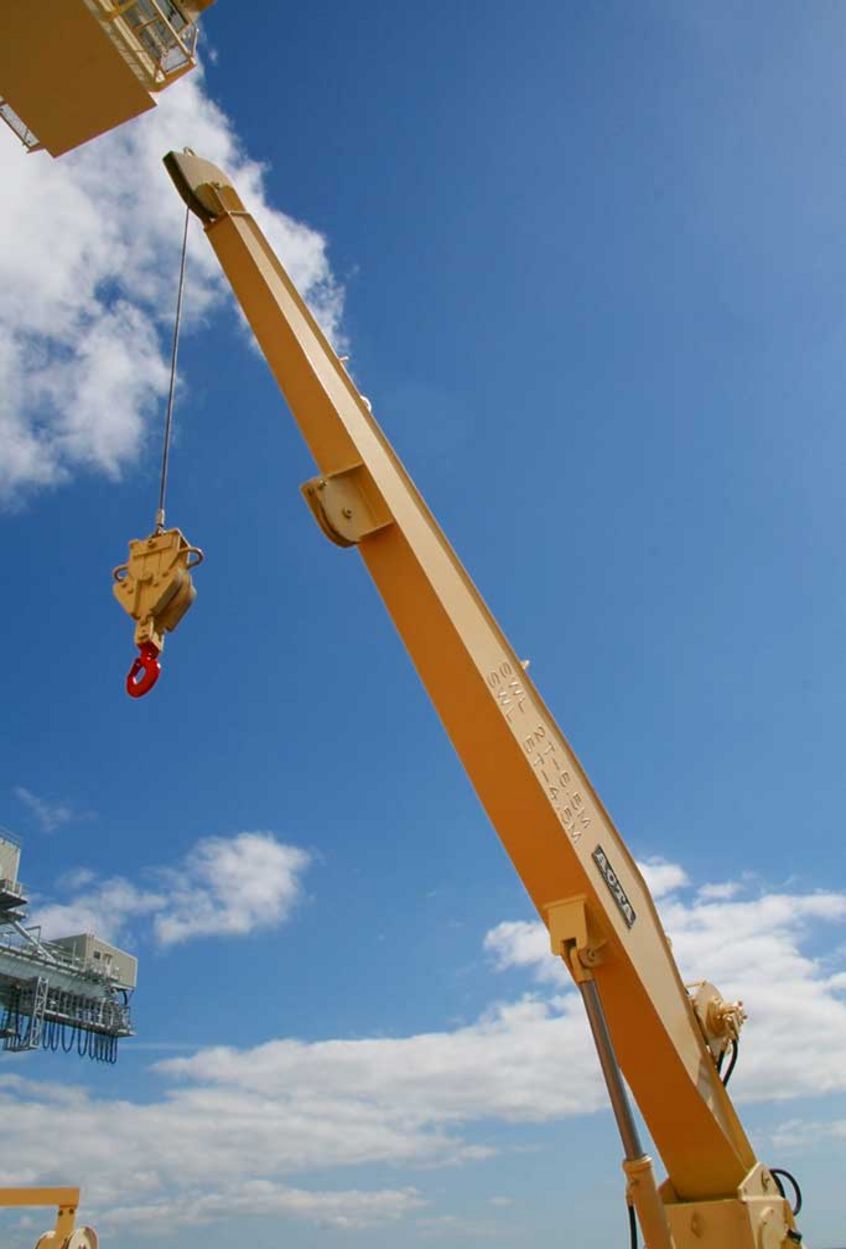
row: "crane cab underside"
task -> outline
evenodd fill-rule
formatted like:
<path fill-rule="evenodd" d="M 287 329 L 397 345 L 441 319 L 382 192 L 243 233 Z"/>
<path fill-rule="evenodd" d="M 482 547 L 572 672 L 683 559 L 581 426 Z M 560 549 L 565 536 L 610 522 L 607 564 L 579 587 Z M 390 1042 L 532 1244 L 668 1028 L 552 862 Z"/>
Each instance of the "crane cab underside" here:
<path fill-rule="evenodd" d="M 0 115 L 30 151 L 44 149 L 56 157 L 156 106 L 153 96 L 196 66 L 197 15 L 214 0 L 23 0 L 0 0 L 3 34 L 0 44 Z"/>

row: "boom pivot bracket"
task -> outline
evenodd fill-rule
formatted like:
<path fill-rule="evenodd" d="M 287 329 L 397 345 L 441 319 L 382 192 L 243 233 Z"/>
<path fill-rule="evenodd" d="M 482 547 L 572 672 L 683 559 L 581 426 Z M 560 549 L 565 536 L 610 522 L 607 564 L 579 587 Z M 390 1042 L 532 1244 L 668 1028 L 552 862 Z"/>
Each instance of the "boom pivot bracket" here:
<path fill-rule="evenodd" d="M 787 1249 L 802 1242 L 789 1203 L 779 1190 L 776 1180 L 768 1169 L 759 1163 L 750 1172 L 735 1193 L 721 1199 L 706 1201 L 684 1201 L 676 1194 L 669 1179 L 662 1184 L 660 1190 L 675 1249 L 722 1249 L 728 1245 L 749 1246 L 753 1249 Z"/>

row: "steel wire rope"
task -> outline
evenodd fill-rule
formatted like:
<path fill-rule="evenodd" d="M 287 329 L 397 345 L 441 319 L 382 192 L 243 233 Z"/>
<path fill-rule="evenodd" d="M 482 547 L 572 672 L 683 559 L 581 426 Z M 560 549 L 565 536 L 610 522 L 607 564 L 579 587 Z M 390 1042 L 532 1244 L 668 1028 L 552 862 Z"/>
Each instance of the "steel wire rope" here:
<path fill-rule="evenodd" d="M 160 483 L 159 502 L 155 524 L 156 532 L 162 532 L 165 525 L 165 504 L 172 432 L 174 395 L 176 378 L 179 340 L 181 324 L 186 266 L 190 209 L 186 208 L 182 245 L 176 307 L 172 345 L 169 390 L 166 411 Z"/>

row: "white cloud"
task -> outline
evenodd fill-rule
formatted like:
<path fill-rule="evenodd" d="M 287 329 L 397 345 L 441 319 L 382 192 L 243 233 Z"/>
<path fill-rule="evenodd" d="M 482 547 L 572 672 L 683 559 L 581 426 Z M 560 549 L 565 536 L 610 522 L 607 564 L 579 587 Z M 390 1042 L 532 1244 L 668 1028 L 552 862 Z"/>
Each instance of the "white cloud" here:
<path fill-rule="evenodd" d="M 780 1125 L 772 1134 L 772 1140 L 775 1148 L 796 1152 L 823 1145 L 827 1142 L 846 1142 L 846 1120 L 840 1119 L 825 1121 L 817 1121 L 792 1119 Z"/>
<path fill-rule="evenodd" d="M 85 1188 L 84 1218 L 95 1225 L 129 1227 L 134 1209 L 149 1209 L 150 1232 L 167 1225 L 222 1218 L 247 1209 L 351 1227 L 408 1214 L 420 1204 L 419 1193 L 405 1186 L 369 1193 L 316 1195 L 299 1184 L 292 1190 L 290 1177 L 346 1166 L 456 1165 L 490 1157 L 494 1149 L 466 1138 L 462 1127 L 473 1121 L 533 1122 L 597 1109 L 605 1103 L 583 1020 L 574 1001 L 562 1009 L 530 999 L 493 1009 L 477 1022 L 458 1029 L 393 1039 L 270 1042 L 245 1051 L 217 1047 L 153 1067 L 172 1087 L 146 1103 L 93 1097 L 87 1090 L 0 1074 L 0 1116 L 16 1123 L 15 1152 L 0 1158 L 0 1184 L 54 1182 L 69 1174 Z M 239 1205 L 245 1184 L 256 1184 L 257 1204 Z M 120 1148 L 115 1148 L 114 1123 L 120 1123 Z M 58 1135 L 49 1128 L 60 1116 L 63 1129 Z M 207 1205 L 202 1194 L 218 1194 Z"/>
<path fill-rule="evenodd" d="M 80 1219 L 102 1229 L 116 1228 L 155 1237 L 180 1226 L 196 1226 L 247 1215 L 292 1218 L 338 1228 L 363 1228 L 391 1222 L 421 1207 L 422 1201 L 415 1188 L 335 1189 L 290 1184 L 285 1176 L 309 1168 L 297 1162 L 297 1133 L 304 1128 L 312 1157 L 320 1155 L 320 1129 L 327 1125 L 316 1117 L 312 1129 L 296 1120 L 286 1105 L 191 1091 L 148 1104 L 94 1097 L 82 1089 L 0 1074 L 0 1113 L 15 1115 L 21 1131 L 14 1148 L 0 1160 L 0 1184 L 35 1183 L 40 1176 L 48 1183 L 64 1183 L 69 1175 L 84 1186 Z M 64 1129 L 58 1134 L 49 1127 L 60 1119 Z"/>
<path fill-rule="evenodd" d="M 155 935 L 162 945 L 176 944 L 197 936 L 212 935 L 243 935 L 256 930 L 275 927 L 287 919 L 301 895 L 301 876 L 311 861 L 309 855 L 300 848 L 280 843 L 268 833 L 244 832 L 232 838 L 211 837 L 200 842 L 186 859 L 180 873 L 168 873 L 169 887 L 165 904 L 154 918 Z"/>
<path fill-rule="evenodd" d="M 561 959 L 552 957 L 548 931 L 541 922 L 519 921 L 503 921 L 485 935 L 484 946 L 487 952 L 492 955 L 495 965 L 499 970 L 516 969 L 527 969 L 532 972 L 535 980 L 541 983 L 548 982 L 565 987 L 571 985 L 571 979 Z"/>
<path fill-rule="evenodd" d="M 48 940 L 84 932 L 92 933 L 109 942 L 119 944 L 130 935 L 132 922 L 140 917 L 153 915 L 167 904 L 164 894 L 142 890 L 123 878 L 117 877 L 100 881 L 85 880 L 82 891 L 66 902 L 43 902 L 36 904 L 27 921 L 41 927 L 43 937 Z"/>
<path fill-rule="evenodd" d="M 246 158 L 226 116 L 205 94 L 201 72 L 163 92 L 156 109 L 54 162 L 46 153 L 28 155 L 5 127 L 0 135 L 0 213 L 4 226 L 0 248 L 0 504 L 13 505 L 35 488 L 56 485 L 82 469 L 116 477 L 143 449 L 150 419 L 158 413 L 167 382 L 168 337 L 173 314 L 183 207 L 160 162 L 165 151 L 189 145 L 229 173 L 329 334 L 337 336 L 344 294 L 329 269 L 324 237 L 267 205 L 262 166 Z M 228 288 L 197 222 L 192 222 L 185 326 L 190 332 Z"/>
<path fill-rule="evenodd" d="M 16 786 L 13 791 L 15 795 L 32 812 L 42 829 L 46 832 L 52 832 L 61 826 L 73 820 L 77 814 L 69 803 L 61 801 L 49 801 L 38 796 L 23 786 Z"/>
<path fill-rule="evenodd" d="M 440 1135 L 442 1125 L 489 1119 L 525 1122 L 590 1111 L 603 1103 L 600 1083 L 579 1002 L 574 996 L 548 1003 L 531 996 L 509 1004 L 498 1004 L 474 1023 L 457 1029 L 399 1038 L 324 1041 L 307 1044 L 291 1040 L 272 1041 L 244 1052 L 224 1047 L 206 1049 L 191 1057 L 165 1059 L 156 1066 L 161 1073 L 204 1087 L 246 1095 L 260 1094 L 275 1102 L 338 1111 L 343 1120 L 359 1124 L 359 1131 L 391 1125 L 416 1156 L 468 1157 L 466 1146 Z M 561 1054 L 567 1055 L 566 1067 L 562 1070 Z"/>
<path fill-rule="evenodd" d="M 712 883 L 701 886 L 698 891 L 698 897 L 705 901 L 718 901 L 731 899 L 741 892 L 742 887 L 738 882 L 728 881 L 729 882 Z"/>
<path fill-rule="evenodd" d="M 473 1242 L 482 1243 L 506 1234 L 506 1230 L 490 1220 L 485 1220 L 450 1214 L 445 1215 L 419 1218 L 415 1221 L 417 1229 L 427 1237 L 432 1238 L 462 1236 Z"/>
<path fill-rule="evenodd" d="M 307 851 L 279 842 L 271 833 L 243 832 L 228 838 L 210 837 L 198 841 L 179 866 L 147 870 L 155 887 L 141 888 L 121 877 L 99 879 L 84 868 L 64 879 L 65 888 L 77 890 L 66 902 L 41 902 L 35 909 L 30 921 L 40 924 L 47 939 L 82 931 L 93 932 L 116 944 L 132 939 L 134 922 L 145 917 L 151 922 L 153 936 L 160 945 L 168 946 L 201 936 L 243 935 L 278 926 L 287 920 L 302 895 L 302 876 L 311 861 Z"/>
<path fill-rule="evenodd" d="M 655 899 L 664 897 L 688 884 L 688 878 L 686 872 L 679 865 L 670 863 L 658 858 L 652 858 L 645 861 L 639 861 L 638 866 L 647 883 L 649 889 Z"/>
<path fill-rule="evenodd" d="M 312 1190 L 288 1187 L 269 1180 L 254 1179 L 209 1190 L 198 1188 L 175 1199 L 112 1207 L 100 1222 L 100 1227 L 120 1229 L 123 1233 L 128 1227 L 152 1236 L 177 1227 L 206 1225 L 235 1216 L 272 1216 L 299 1219 L 327 1227 L 344 1230 L 360 1230 L 395 1222 L 421 1207 L 424 1202 L 414 1188 L 375 1190 Z"/>
<path fill-rule="evenodd" d="M 56 883 L 60 889 L 77 892 L 96 881 L 96 873 L 86 867 L 75 867 L 63 872 Z"/>

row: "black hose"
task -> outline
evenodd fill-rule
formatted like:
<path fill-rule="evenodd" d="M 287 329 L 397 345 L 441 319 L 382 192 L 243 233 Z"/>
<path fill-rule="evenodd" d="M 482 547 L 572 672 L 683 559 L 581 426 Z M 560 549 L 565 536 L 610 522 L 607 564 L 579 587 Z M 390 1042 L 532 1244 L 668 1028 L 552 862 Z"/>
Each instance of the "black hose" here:
<path fill-rule="evenodd" d="M 638 1242 L 637 1223 L 635 1211 L 633 1205 L 627 1203 L 630 1234 L 630 1249 L 638 1249 Z"/>
<path fill-rule="evenodd" d="M 728 1067 L 722 1081 L 725 1088 L 728 1084 L 736 1065 L 739 1053 L 739 1042 L 737 1038 L 734 1038 L 731 1043 L 732 1047 L 732 1052 Z"/>
<path fill-rule="evenodd" d="M 792 1186 L 795 1194 L 796 1202 L 795 1206 L 790 1207 L 794 1216 L 798 1215 L 802 1207 L 802 1196 L 801 1189 L 797 1180 L 790 1172 L 782 1168 L 768 1168 L 775 1181 L 781 1196 L 786 1199 L 784 1188 L 779 1178 L 781 1176 L 788 1180 Z"/>

